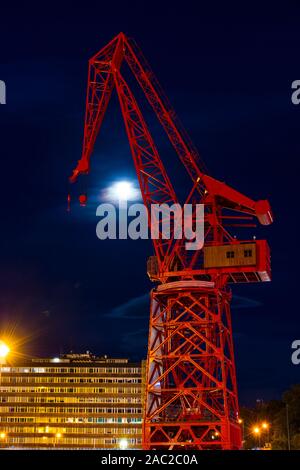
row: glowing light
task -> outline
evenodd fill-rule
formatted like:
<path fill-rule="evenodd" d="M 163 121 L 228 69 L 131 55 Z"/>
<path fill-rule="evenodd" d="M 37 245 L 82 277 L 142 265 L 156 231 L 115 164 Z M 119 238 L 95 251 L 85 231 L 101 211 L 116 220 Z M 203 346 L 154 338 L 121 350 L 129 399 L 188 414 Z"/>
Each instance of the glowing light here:
<path fill-rule="evenodd" d="M 262 428 L 265 430 L 267 430 L 269 428 L 269 424 L 267 422 L 263 422 L 262 424 Z"/>
<path fill-rule="evenodd" d="M 123 450 L 127 449 L 128 445 L 128 443 L 127 439 L 123 438 L 121 439 L 120 439 L 119 443 L 119 447 L 122 451 Z"/>
<path fill-rule="evenodd" d="M 56 433 L 56 438 L 58 439 L 62 437 L 62 434 L 60 433 Z"/>
<path fill-rule="evenodd" d="M 52 359 L 52 362 L 57 363 L 61 362 L 60 361 L 60 358 L 58 357 L 56 357 Z"/>
<path fill-rule="evenodd" d="M 258 426 L 255 426 L 253 429 L 253 433 L 258 435 L 260 432 L 260 430 Z"/>
<path fill-rule="evenodd" d="M 127 181 L 119 181 L 121 182 L 117 182 L 111 186 L 108 190 L 107 195 L 107 199 L 112 200 L 124 201 L 131 200 L 135 200 L 139 198 L 139 191 L 135 188 L 131 182 Z"/>
<path fill-rule="evenodd" d="M 0 438 L 3 439 L 7 438 L 6 437 L 6 433 L 2 432 L 0 434 Z"/>
<path fill-rule="evenodd" d="M 242 419 L 238 419 L 238 423 L 241 424 L 243 423 L 243 420 Z"/>
<path fill-rule="evenodd" d="M 0 340 L 0 358 L 4 358 L 9 354 L 10 350 L 10 349 L 6 343 L 4 341 Z"/>

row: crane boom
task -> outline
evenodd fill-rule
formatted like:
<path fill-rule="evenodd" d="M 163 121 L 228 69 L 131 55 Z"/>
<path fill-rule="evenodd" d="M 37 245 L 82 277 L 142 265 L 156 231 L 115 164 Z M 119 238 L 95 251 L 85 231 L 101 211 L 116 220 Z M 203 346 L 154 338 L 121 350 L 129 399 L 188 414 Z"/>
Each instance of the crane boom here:
<path fill-rule="evenodd" d="M 161 94 L 155 87 L 154 83 L 154 74 L 144 69 L 137 55 L 134 51 L 133 46 L 123 33 L 121 33 L 98 53 L 92 57 L 89 63 L 88 90 L 87 95 L 84 142 L 82 156 L 72 176 L 74 182 L 78 174 L 88 172 L 90 159 L 96 137 L 109 101 L 114 84 L 112 75 L 113 71 L 119 70 L 124 59 L 125 59 L 155 112 L 177 153 L 180 157 L 190 176 L 194 179 L 202 173 L 194 160 L 198 155 L 194 149 L 189 150 L 189 145 L 183 138 L 176 125 L 174 120 L 175 114 L 166 103 Z M 102 96 L 99 98 L 99 91 Z"/>

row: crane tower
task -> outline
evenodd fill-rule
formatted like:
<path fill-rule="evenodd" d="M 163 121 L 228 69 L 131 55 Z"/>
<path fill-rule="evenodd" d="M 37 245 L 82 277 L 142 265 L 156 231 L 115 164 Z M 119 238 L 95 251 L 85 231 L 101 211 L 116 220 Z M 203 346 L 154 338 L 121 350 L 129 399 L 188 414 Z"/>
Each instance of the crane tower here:
<path fill-rule="evenodd" d="M 153 204 L 173 204 L 178 202 L 178 197 L 164 166 L 155 143 L 136 100 L 121 70 L 122 63 L 126 62 L 154 111 L 190 178 L 191 184 L 185 203 L 194 202 L 204 204 L 204 246 L 202 250 L 186 251 L 184 240 L 171 236 L 169 240 L 153 239 L 154 255 L 148 259 L 147 270 L 150 279 L 156 283 L 151 292 L 151 299 L 143 428 L 143 448 L 151 449 L 240 449 L 242 445 L 233 344 L 230 306 L 231 302 L 230 284 L 270 281 L 270 254 L 266 240 L 240 240 L 232 236 L 228 227 L 252 227 L 254 218 L 264 225 L 272 223 L 272 214 L 268 200 L 255 201 L 208 175 L 195 148 L 184 130 L 152 71 L 134 41 L 121 33 L 89 60 L 88 78 L 82 155 L 70 179 L 74 183 L 78 176 L 89 172 L 91 156 L 113 89 L 116 89 L 144 204 L 149 211 Z M 83 195 L 80 202 L 86 202 Z"/>

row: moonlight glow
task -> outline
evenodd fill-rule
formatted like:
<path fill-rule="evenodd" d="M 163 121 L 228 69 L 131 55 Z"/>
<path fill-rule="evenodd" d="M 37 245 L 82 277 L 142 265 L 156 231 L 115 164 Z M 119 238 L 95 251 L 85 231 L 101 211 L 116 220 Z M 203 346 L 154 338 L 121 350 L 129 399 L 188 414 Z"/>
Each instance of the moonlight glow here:
<path fill-rule="evenodd" d="M 107 199 L 114 201 L 123 201 L 134 200 L 139 199 L 140 194 L 138 189 L 134 187 L 132 183 L 128 181 L 120 181 L 115 183 L 110 187 L 108 188 L 107 193 Z"/>

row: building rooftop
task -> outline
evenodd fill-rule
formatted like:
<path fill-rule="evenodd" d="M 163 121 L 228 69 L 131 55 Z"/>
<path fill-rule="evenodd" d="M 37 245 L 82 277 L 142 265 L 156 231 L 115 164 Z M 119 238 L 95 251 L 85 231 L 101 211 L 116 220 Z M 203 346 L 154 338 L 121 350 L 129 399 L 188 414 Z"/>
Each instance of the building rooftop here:
<path fill-rule="evenodd" d="M 51 357 L 45 357 L 23 358 L 18 357 L 11 360 L 7 360 L 5 364 L 19 367 L 18 366 L 26 365 L 27 366 L 44 363 L 70 364 L 79 366 L 83 364 L 89 364 L 110 365 L 114 364 L 119 366 L 121 365 L 140 366 L 142 362 L 130 362 L 128 358 L 111 358 L 106 355 L 102 356 L 97 356 L 88 351 L 84 353 L 77 353 L 71 352 L 67 354 L 62 354 L 57 356 Z"/>

